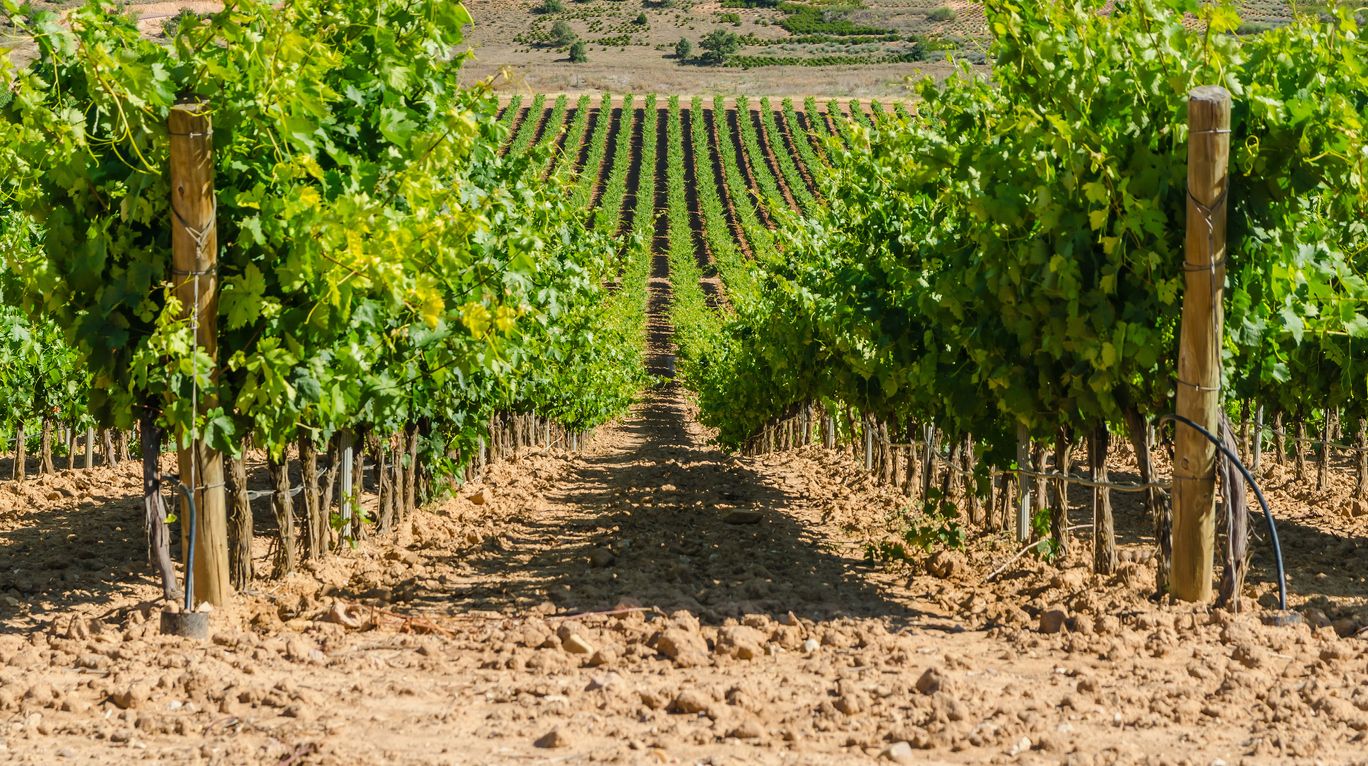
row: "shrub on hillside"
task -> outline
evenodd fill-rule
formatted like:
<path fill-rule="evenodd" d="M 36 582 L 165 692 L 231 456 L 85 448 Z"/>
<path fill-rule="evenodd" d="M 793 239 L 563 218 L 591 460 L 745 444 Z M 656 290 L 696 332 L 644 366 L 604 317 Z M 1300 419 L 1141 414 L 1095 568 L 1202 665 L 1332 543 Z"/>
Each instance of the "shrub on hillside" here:
<path fill-rule="evenodd" d="M 720 65 L 725 63 L 727 57 L 737 52 L 741 46 L 740 37 L 732 32 L 724 30 L 715 30 L 702 39 L 700 46 L 704 52 L 700 57 L 703 62 L 712 65 Z"/>

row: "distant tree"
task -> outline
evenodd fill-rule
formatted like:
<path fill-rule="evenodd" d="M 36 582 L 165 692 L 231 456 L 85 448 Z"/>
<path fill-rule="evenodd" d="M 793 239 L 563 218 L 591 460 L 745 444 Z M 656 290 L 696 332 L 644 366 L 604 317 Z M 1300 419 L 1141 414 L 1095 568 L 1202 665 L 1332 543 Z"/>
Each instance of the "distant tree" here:
<path fill-rule="evenodd" d="M 565 47 L 570 45 L 577 40 L 577 36 L 566 20 L 556 21 L 552 28 L 550 34 L 551 43 L 556 47 Z"/>
<path fill-rule="evenodd" d="M 693 52 L 693 44 L 687 38 L 681 38 L 674 47 L 675 58 L 682 61 L 689 59 Z"/>
<path fill-rule="evenodd" d="M 534 9 L 536 12 L 546 14 L 564 12 L 564 5 L 563 0 L 544 0 L 541 4 Z"/>
<path fill-rule="evenodd" d="M 740 37 L 735 33 L 724 30 L 715 30 L 704 37 L 700 43 L 700 47 L 704 51 L 700 58 L 703 62 L 712 65 L 720 65 L 725 63 L 727 57 L 737 52 L 741 46 Z"/>
<path fill-rule="evenodd" d="M 641 12 L 634 20 L 634 23 L 639 26 L 646 26 L 648 23 L 648 19 L 645 13 Z"/>
<path fill-rule="evenodd" d="M 587 44 L 583 41 L 576 41 L 569 47 L 569 60 L 573 63 L 583 63 L 587 62 Z"/>
<path fill-rule="evenodd" d="M 928 13 L 927 19 L 932 22 L 946 22 L 954 20 L 956 15 L 954 10 L 947 6 L 941 6 Z"/>

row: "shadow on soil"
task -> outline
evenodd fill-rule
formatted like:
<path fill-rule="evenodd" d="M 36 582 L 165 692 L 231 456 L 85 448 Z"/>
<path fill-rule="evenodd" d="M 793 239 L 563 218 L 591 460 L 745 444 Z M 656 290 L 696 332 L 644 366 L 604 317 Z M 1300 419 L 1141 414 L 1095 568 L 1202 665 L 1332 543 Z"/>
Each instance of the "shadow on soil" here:
<path fill-rule="evenodd" d="M 525 524 L 510 532 L 505 550 L 485 553 L 465 563 L 488 575 L 519 573 L 495 586 L 476 586 L 448 594 L 448 607 L 455 610 L 528 608 L 549 599 L 563 612 L 603 610 L 629 599 L 665 610 L 687 609 L 708 623 L 749 613 L 783 614 L 789 611 L 809 619 L 888 615 L 899 625 L 930 616 L 888 600 L 844 558 L 824 548 L 821 536 L 777 509 L 793 503 L 795 498 L 762 482 L 759 476 L 725 455 L 690 439 L 682 397 L 668 394 L 668 387 L 659 391 L 621 428 L 634 444 L 631 449 L 586 457 L 569 482 L 578 489 L 550 500 L 594 511 L 593 515 L 563 517 L 550 524 Z M 759 510 L 760 521 L 748 524 L 728 523 L 729 513 Z M 616 560 L 611 566 L 594 567 L 588 562 L 596 550 L 611 550 Z"/>

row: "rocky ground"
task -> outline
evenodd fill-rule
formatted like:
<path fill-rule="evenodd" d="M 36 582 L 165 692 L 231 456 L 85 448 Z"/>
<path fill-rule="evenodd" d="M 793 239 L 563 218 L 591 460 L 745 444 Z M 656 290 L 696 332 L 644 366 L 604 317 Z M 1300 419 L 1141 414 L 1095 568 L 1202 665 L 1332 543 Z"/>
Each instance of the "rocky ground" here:
<path fill-rule="evenodd" d="M 215 614 L 212 640 L 201 645 L 159 635 L 157 589 L 143 567 L 135 466 L 0 484 L 0 760 L 18 763 L 138 761 L 302 764 L 566 762 L 643 763 L 1364 763 L 1368 756 L 1368 640 L 1355 636 L 1364 617 L 1362 529 L 1342 534 L 1341 568 L 1321 578 L 1294 566 L 1294 590 L 1308 620 L 1285 627 L 1263 625 L 1263 607 L 1243 615 L 1146 601 L 1153 575 L 1139 544 L 1128 545 L 1119 574 L 1100 580 L 1082 562 L 1058 568 L 1024 558 L 990 584 L 983 577 L 1015 551 L 1005 540 L 983 539 L 926 567 L 879 568 L 864 563 L 865 544 L 888 534 L 887 521 L 904 501 L 856 470 L 847 457 L 812 448 L 741 460 L 712 449 L 677 391 L 666 387 L 578 454 L 541 453 L 497 466 L 458 497 L 422 512 L 396 540 L 371 543 L 281 581 L 262 581 L 231 610 Z"/>

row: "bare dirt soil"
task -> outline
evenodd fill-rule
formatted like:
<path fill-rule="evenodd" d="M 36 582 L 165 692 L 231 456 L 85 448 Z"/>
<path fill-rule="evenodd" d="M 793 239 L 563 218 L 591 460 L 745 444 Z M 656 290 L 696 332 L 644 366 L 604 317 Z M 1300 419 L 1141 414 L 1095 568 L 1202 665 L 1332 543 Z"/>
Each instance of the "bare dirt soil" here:
<path fill-rule="evenodd" d="M 1298 601 L 1311 619 L 1285 628 L 1261 624 L 1262 607 L 1243 615 L 1146 601 L 1153 575 L 1144 543 L 1126 544 L 1119 574 L 1100 580 L 1088 571 L 1086 547 L 1062 570 L 1026 558 L 990 585 L 983 576 L 1016 547 L 994 538 L 934 556 L 922 566 L 889 570 L 864 563 L 865 544 L 885 537 L 905 500 L 856 469 L 847 455 L 809 448 L 742 460 L 714 450 L 677 388 L 655 390 L 625 421 L 600 431 L 585 453 L 534 453 L 492 468 L 482 482 L 419 514 L 397 539 L 369 544 L 278 582 L 262 581 L 231 610 L 215 614 L 213 639 L 203 645 L 158 635 L 158 590 L 143 564 L 135 465 L 0 484 L 0 760 L 18 763 L 87 762 L 395 764 L 538 762 L 669 763 L 1364 763 L 1368 753 L 1368 640 L 1353 637 L 1365 622 L 1364 529 L 1358 518 L 1331 532 L 1335 508 L 1302 507 L 1303 519 L 1284 528 Z"/>
<path fill-rule="evenodd" d="M 716 29 L 778 41 L 789 34 L 775 24 L 784 14 L 772 9 L 724 9 L 719 2 L 632 3 L 615 0 L 570 0 L 561 14 L 537 13 L 542 0 L 471 0 L 465 4 L 476 21 L 467 39 L 475 57 L 462 66 L 466 81 L 492 80 L 499 89 L 538 92 L 659 92 L 687 96 L 708 94 L 871 98 L 908 96 L 910 82 L 926 76 L 945 78 L 955 69 L 942 55 L 923 62 L 887 64 L 803 65 L 764 66 L 751 69 L 705 66 L 676 59 L 672 50 L 679 39 L 689 39 L 696 51 L 703 36 Z M 876 2 L 851 20 L 891 27 L 898 31 L 926 33 L 956 25 L 927 22 L 925 10 Z M 848 45 L 827 43 L 747 46 L 742 53 L 805 58 L 835 54 L 871 57 L 890 52 L 890 44 Z M 570 63 L 566 48 L 526 41 L 528 33 L 549 26 L 562 19 L 588 44 L 588 62 Z M 905 0 L 902 5 L 936 6 L 931 0 Z M 648 15 L 645 27 L 633 23 L 639 12 Z M 736 14 L 739 23 L 721 21 L 722 14 Z M 982 11 L 971 9 L 968 18 L 976 14 L 982 27 Z"/>

